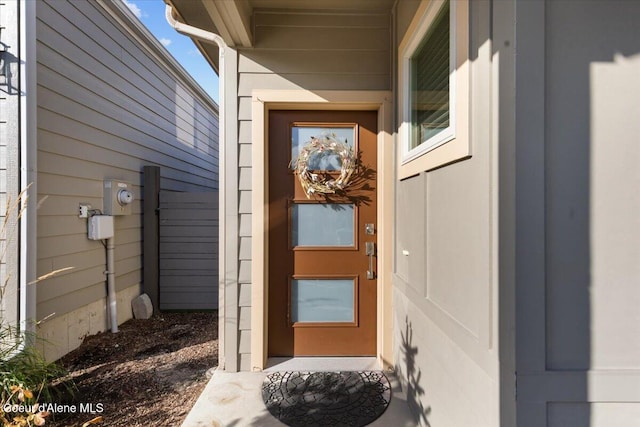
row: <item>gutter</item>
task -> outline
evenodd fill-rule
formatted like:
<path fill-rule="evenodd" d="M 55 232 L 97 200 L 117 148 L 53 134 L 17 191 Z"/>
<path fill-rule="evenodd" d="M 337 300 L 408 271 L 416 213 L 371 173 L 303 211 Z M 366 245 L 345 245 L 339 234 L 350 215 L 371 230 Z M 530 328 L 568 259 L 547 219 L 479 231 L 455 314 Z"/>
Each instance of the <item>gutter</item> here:
<path fill-rule="evenodd" d="M 177 32 L 192 38 L 217 44 L 219 51 L 218 75 L 219 79 L 219 100 L 218 104 L 219 130 L 219 182 L 219 253 L 219 301 L 218 308 L 219 320 L 218 324 L 220 349 L 219 354 L 219 365 L 221 369 L 225 369 L 224 345 L 225 317 L 226 261 L 225 253 L 226 235 L 226 173 L 223 173 L 225 167 L 226 127 L 225 66 L 224 59 L 227 45 L 221 36 L 215 33 L 180 22 L 176 18 L 175 10 L 170 4 L 166 4 L 165 13 L 166 20 Z"/>

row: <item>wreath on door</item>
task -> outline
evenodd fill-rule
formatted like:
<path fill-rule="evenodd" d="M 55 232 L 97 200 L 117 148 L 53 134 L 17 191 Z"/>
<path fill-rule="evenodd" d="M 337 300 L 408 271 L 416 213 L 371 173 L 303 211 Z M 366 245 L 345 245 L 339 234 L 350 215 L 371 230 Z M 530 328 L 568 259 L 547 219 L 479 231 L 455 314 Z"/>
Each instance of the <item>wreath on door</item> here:
<path fill-rule="evenodd" d="M 317 137 L 312 137 L 301 149 L 297 159 L 292 160 L 292 166 L 308 199 L 314 194 L 333 194 L 343 190 L 348 186 L 352 176 L 356 169 L 357 160 L 352 148 L 345 142 L 338 140 L 335 134 L 331 133 Z M 329 172 L 320 172 L 312 168 L 313 162 L 317 162 L 319 157 L 326 157 L 328 156 L 334 156 L 339 160 L 340 164 L 339 175 Z"/>

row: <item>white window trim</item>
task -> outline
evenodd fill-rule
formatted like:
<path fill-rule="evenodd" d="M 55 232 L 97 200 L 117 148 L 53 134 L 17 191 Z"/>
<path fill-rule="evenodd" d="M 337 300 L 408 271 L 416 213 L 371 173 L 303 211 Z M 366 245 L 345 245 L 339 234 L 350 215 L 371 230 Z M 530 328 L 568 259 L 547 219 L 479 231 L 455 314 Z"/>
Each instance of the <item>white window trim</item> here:
<path fill-rule="evenodd" d="M 402 142 L 404 146 L 404 154 L 402 162 L 404 164 L 441 145 L 455 138 L 455 82 L 455 61 L 451 60 L 456 57 L 455 34 L 455 13 L 456 1 L 450 1 L 450 25 L 451 31 L 449 55 L 450 59 L 449 76 L 449 126 L 411 150 L 411 134 Z M 446 0 L 437 0 L 430 3 L 426 12 L 423 16 L 417 31 L 410 40 L 405 50 L 403 61 L 404 81 L 408 83 L 403 85 L 402 89 L 404 93 L 403 113 L 404 117 L 411 118 L 412 112 L 411 94 L 412 90 L 411 83 L 411 59 L 422 42 L 429 29 L 437 18 L 447 2 Z"/>
<path fill-rule="evenodd" d="M 447 0 L 423 0 L 399 48 L 399 91 L 400 119 L 398 152 L 399 166 L 399 178 L 401 179 L 469 157 L 471 153 L 468 135 L 469 113 L 469 18 L 469 9 L 468 0 L 450 0 L 450 30 L 452 35 L 450 41 L 450 123 L 449 127 L 411 150 L 411 89 L 410 60 L 444 6 Z"/>

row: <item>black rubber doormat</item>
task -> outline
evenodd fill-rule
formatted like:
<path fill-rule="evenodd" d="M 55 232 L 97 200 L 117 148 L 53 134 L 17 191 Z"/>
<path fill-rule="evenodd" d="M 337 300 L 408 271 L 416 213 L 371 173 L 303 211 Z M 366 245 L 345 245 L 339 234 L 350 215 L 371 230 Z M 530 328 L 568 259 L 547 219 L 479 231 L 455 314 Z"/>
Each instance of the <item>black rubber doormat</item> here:
<path fill-rule="evenodd" d="M 350 372 L 275 372 L 266 377 L 262 386 L 262 397 L 269 412 L 283 423 L 293 427 L 329 426 L 334 427 L 342 426 L 357 427 L 365 426 L 379 417 L 386 410 L 391 398 L 391 391 L 389 381 L 383 373 L 378 371 L 370 371 Z"/>

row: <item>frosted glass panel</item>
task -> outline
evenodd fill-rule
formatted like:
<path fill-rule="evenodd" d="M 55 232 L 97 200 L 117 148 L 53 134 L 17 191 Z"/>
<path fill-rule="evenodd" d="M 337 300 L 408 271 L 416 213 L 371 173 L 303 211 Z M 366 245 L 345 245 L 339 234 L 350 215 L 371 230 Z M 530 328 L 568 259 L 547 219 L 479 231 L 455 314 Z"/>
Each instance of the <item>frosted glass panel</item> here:
<path fill-rule="evenodd" d="M 350 204 L 294 204 L 292 210 L 292 246 L 333 246 L 354 247 L 354 206 Z"/>
<path fill-rule="evenodd" d="M 293 279 L 292 287 L 291 315 L 293 322 L 354 322 L 354 279 Z"/>
<path fill-rule="evenodd" d="M 300 148 L 305 146 L 310 142 L 312 137 L 320 138 L 324 135 L 328 135 L 335 134 L 336 139 L 342 142 L 346 142 L 350 147 L 354 147 L 354 127 L 345 128 L 319 127 L 292 127 L 292 159 L 297 159 Z M 329 154 L 325 155 L 317 155 L 312 157 L 309 162 L 309 167 L 313 170 L 323 170 L 332 171 L 341 169 L 341 162 L 338 156 L 334 154 Z"/>

